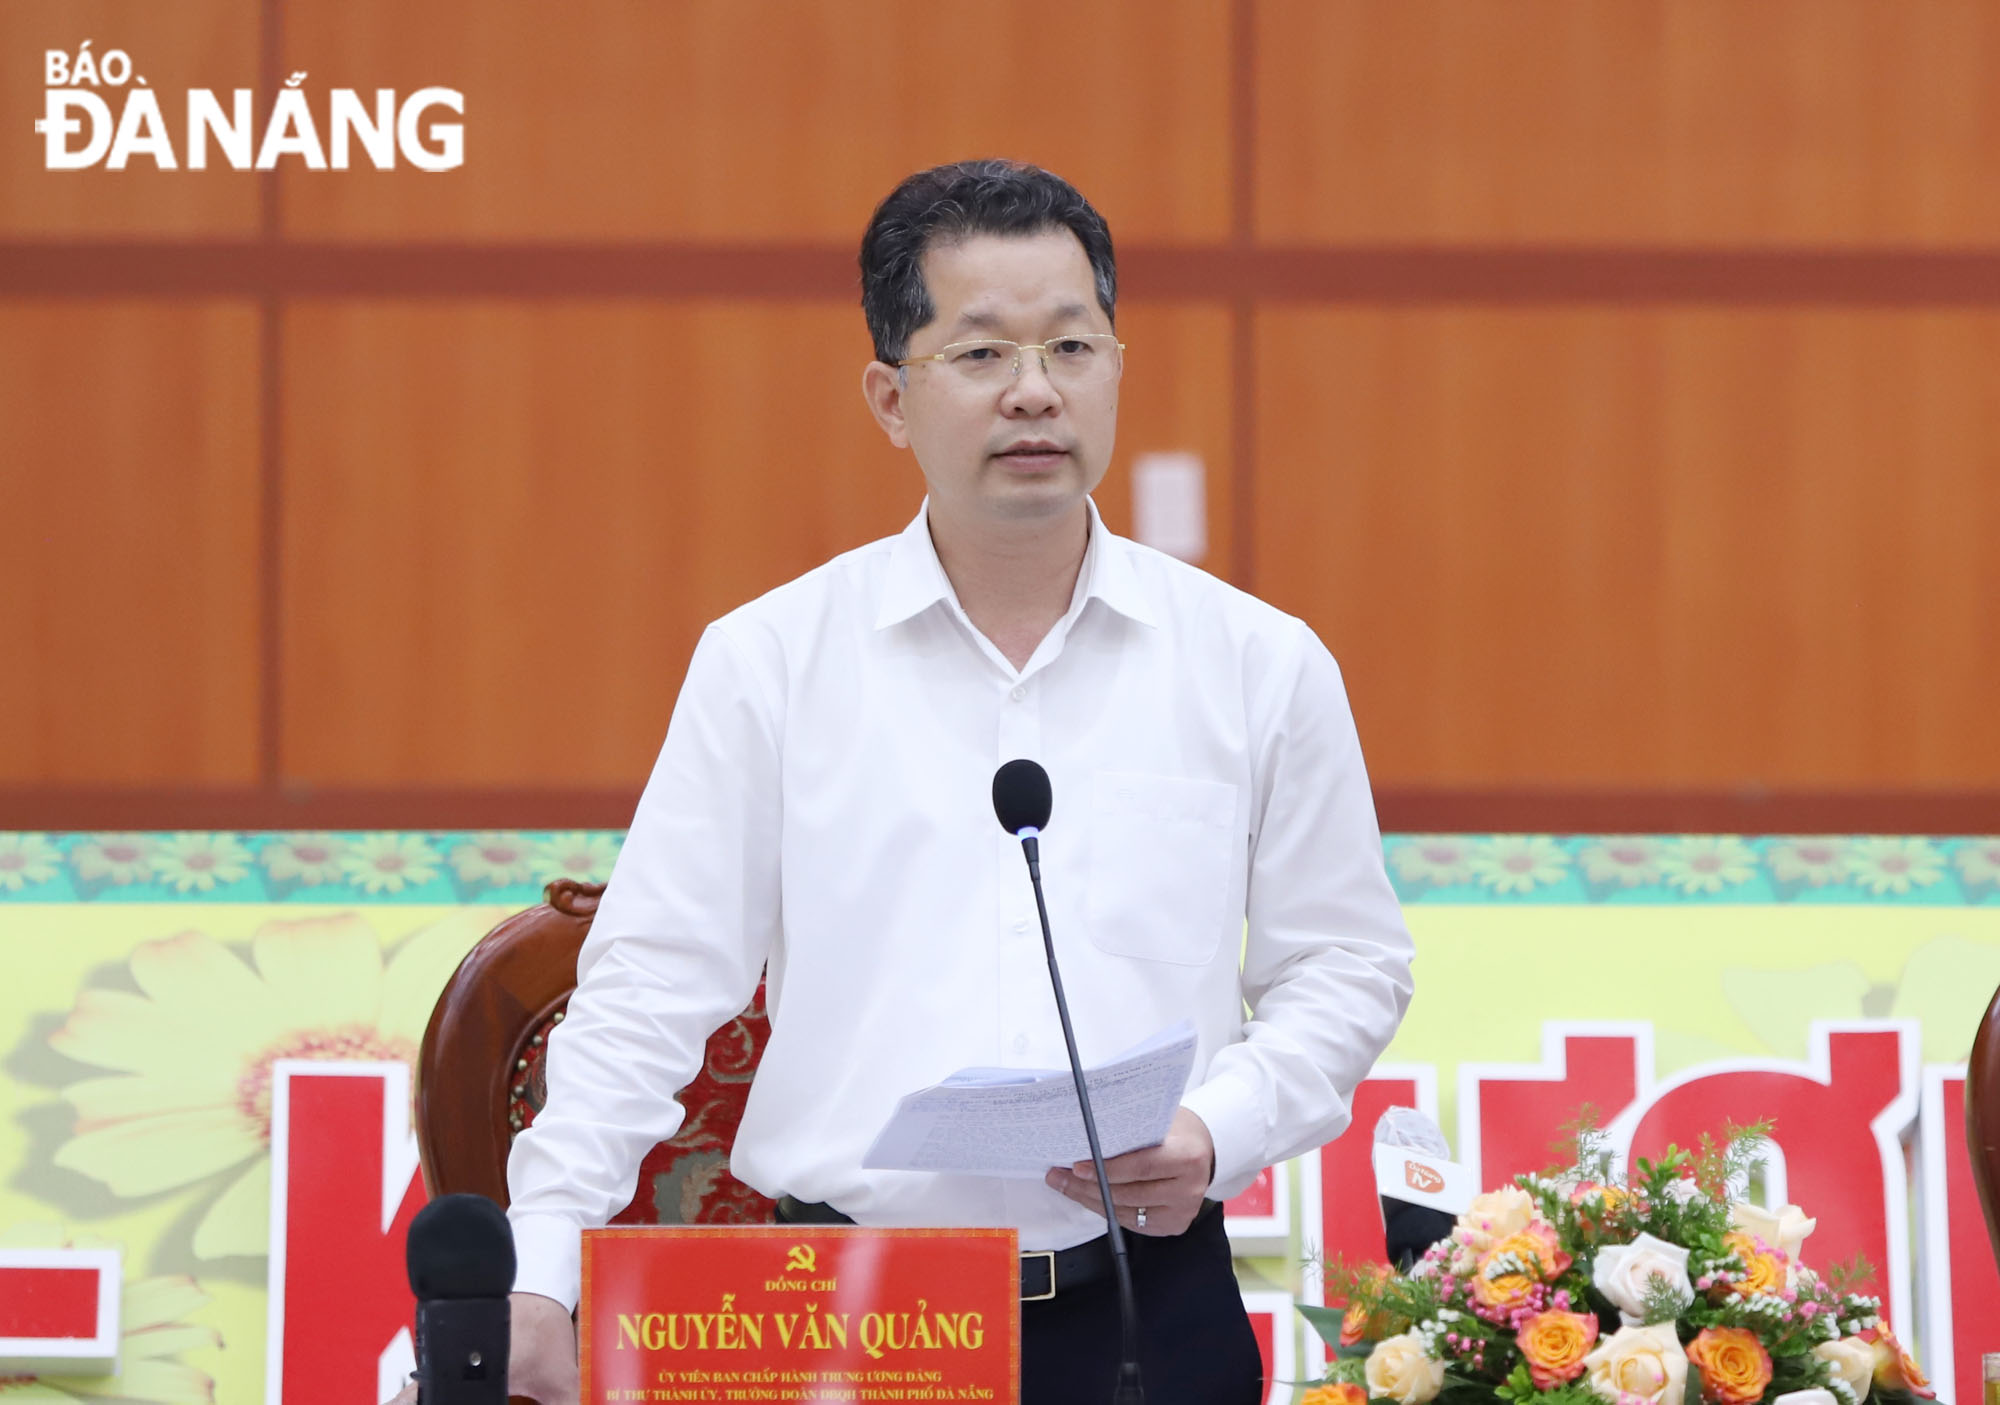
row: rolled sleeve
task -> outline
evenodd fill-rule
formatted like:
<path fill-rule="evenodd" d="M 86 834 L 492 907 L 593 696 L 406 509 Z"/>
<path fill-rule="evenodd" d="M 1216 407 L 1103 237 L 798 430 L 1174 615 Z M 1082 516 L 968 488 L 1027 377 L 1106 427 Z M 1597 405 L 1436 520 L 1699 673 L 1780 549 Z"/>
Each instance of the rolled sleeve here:
<path fill-rule="evenodd" d="M 578 1296 L 581 1230 L 602 1225 L 631 1199 L 644 1154 L 677 1131 L 684 1113 L 675 1096 L 701 1070 L 709 1034 L 748 1005 L 778 926 L 777 737 L 765 693 L 734 644 L 713 626 L 697 646 L 663 746 L 577 963 L 578 983 L 564 1020 L 547 1043 L 547 1104 L 512 1148 L 507 1173 L 518 1262 L 516 1286 L 574 1306 Z"/>
<path fill-rule="evenodd" d="M 1296 667 L 1276 694 L 1257 771 L 1242 981 L 1249 1012 L 1243 1039 L 1216 1054 L 1204 1080 L 1183 1101 L 1206 1121 L 1217 1146 L 1215 1194 L 1223 1199 L 1246 1188 L 1263 1166 L 1310 1151 L 1347 1129 L 1353 1093 L 1392 1038 L 1412 997 L 1413 944 L 1386 874 L 1373 803 L 1356 731 L 1337 664 L 1303 623 Z"/>

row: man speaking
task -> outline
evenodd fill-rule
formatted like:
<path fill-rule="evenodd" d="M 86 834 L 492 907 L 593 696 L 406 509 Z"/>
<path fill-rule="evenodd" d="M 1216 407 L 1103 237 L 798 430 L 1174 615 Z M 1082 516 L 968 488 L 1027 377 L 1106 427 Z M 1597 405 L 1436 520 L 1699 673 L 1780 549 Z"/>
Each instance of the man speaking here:
<path fill-rule="evenodd" d="M 795 1219 L 1018 1228 L 1022 1250 L 1071 1250 L 1050 1299 L 1022 1303 L 1022 1398 L 1031 1405 L 1106 1401 L 1120 1357 L 1119 1313 L 1098 1189 L 1088 1166 L 1051 1168 L 1045 1182 L 862 1170 L 863 1153 L 902 1096 L 965 1066 L 1063 1067 L 1066 1056 L 1019 845 L 996 827 L 987 796 L 996 766 L 1018 756 L 1040 761 L 1054 782 L 1055 815 L 1040 848 L 1050 916 L 1084 1061 L 1095 1062 L 1188 1018 L 1199 1033 L 1194 1073 L 1165 1143 L 1109 1162 L 1117 1215 L 1130 1239 L 1148 1397 L 1157 1405 L 1251 1405 L 1260 1398 L 1259 1359 L 1235 1284 L 1219 1206 L 1267 1165 L 1318 1146 L 1346 1126 L 1350 1095 L 1391 1037 L 1411 995 L 1411 944 L 1386 876 L 1362 757 L 1337 665 L 1307 626 L 1193 568 L 1107 532 L 1089 498 L 1111 459 L 1126 352 L 1116 335 L 1116 271 L 1106 222 L 1070 184 L 1032 166 L 979 160 L 909 177 L 878 208 L 861 244 L 862 300 L 876 355 L 861 377 L 867 406 L 892 444 L 914 454 L 928 497 L 902 534 L 843 555 L 711 624 L 696 649 L 662 749 L 578 964 L 579 986 L 549 1050 L 547 1107 L 514 1147 L 508 1173 L 519 1265 L 513 1300 L 513 1390 L 553 1403 L 575 1401 L 579 1230 L 604 1223 L 630 1198 L 641 1156 L 680 1124 L 675 1093 L 699 1071 L 708 1034 L 744 1007 L 767 969 L 771 1033 L 735 1145 L 731 1168 Z"/>

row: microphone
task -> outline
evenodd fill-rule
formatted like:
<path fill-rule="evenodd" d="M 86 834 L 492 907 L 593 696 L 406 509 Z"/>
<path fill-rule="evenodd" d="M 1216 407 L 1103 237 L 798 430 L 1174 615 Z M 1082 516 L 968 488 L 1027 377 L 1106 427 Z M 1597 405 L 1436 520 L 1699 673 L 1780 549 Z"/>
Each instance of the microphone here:
<path fill-rule="evenodd" d="M 1451 1234 L 1457 1214 L 1470 1205 L 1470 1175 L 1450 1158 L 1449 1147 L 1437 1122 L 1416 1108 L 1390 1107 L 1378 1119 L 1374 1132 L 1373 1159 L 1384 1222 L 1387 1262 L 1405 1272 L 1432 1246 Z"/>
<path fill-rule="evenodd" d="M 1001 827 L 1021 840 L 1035 897 L 1055 1000 L 1106 1220 L 1120 1299 L 1122 1338 L 1121 1360 L 1113 1394 L 1113 1405 L 1145 1405 L 1138 1354 L 1138 1315 L 1123 1230 L 1116 1217 L 1109 1181 L 1058 967 L 1041 882 L 1038 840 L 1052 813 L 1052 787 L 1045 769 L 1031 759 L 1017 759 L 1004 763 L 994 774 L 992 789 L 993 806 Z"/>
<path fill-rule="evenodd" d="M 450 1194 L 429 1202 L 412 1219 L 406 1242 L 406 1264 L 410 1288 L 418 1300 L 414 1322 L 420 1405 L 508 1405 L 507 1374 L 510 1346 L 510 1296 L 517 1264 L 510 1226 L 504 1212 L 491 1200 L 475 1194 Z"/>

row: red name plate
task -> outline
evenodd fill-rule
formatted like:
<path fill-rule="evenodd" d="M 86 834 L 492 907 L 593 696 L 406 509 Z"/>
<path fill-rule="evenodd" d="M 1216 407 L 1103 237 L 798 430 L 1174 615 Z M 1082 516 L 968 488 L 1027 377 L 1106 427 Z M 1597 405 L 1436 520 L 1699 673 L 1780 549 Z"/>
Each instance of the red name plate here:
<path fill-rule="evenodd" d="M 822 1402 L 981 1401 L 1019 1405 L 1019 1270 L 1017 1233 L 1011 1229 L 886 1229 L 774 1225 L 611 1228 L 584 1233 L 579 1321 L 583 1403 L 689 1401 L 818 1405 Z"/>

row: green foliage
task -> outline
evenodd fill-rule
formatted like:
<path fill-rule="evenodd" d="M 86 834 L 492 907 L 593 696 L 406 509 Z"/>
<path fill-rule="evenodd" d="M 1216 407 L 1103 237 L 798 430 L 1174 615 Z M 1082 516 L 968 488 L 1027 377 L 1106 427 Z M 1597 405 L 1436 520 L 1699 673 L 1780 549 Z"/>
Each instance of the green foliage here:
<path fill-rule="evenodd" d="M 1648 1284 L 1642 1300 L 1642 1325 L 1676 1322 L 1691 1303 L 1691 1296 L 1659 1277 L 1655 1277 Z"/>
<path fill-rule="evenodd" d="M 1491 1387 L 1491 1394 L 1516 1405 L 1604 1405 L 1603 1398 L 1579 1381 L 1551 1387 L 1547 1392 L 1535 1388 L 1526 1363 L 1520 1363 L 1497 1387 Z"/>
<path fill-rule="evenodd" d="M 1448 1369 L 1436 1405 L 1491 1405 L 1499 1389 L 1489 1380 L 1470 1378 Z M 1601 1400 L 1595 1400 L 1592 1405 L 1605 1405 Z"/>
<path fill-rule="evenodd" d="M 1876 1275 L 1871 1262 L 1862 1254 L 1857 1252 L 1848 1259 L 1829 1266 L 1822 1273 L 1821 1278 L 1831 1290 L 1838 1294 L 1846 1295 L 1855 1293 L 1873 1282 Z"/>
<path fill-rule="evenodd" d="M 1344 1313 L 1337 1309 L 1331 1309 L 1302 1303 L 1296 1305 L 1298 1311 L 1307 1321 L 1324 1342 L 1331 1346 L 1339 1347 Z"/>
<path fill-rule="evenodd" d="M 1733 1184 L 1747 1181 L 1753 1169 L 1761 1163 L 1773 1123 L 1767 1119 L 1745 1126 L 1725 1122 L 1720 1142 L 1706 1132 L 1701 1135 L 1693 1163 L 1696 1182 L 1713 1198 L 1727 1202 Z"/>
<path fill-rule="evenodd" d="M 1366 1386 L 1365 1369 L 1367 1348 L 1363 1347 L 1343 1348 L 1328 1371 L 1326 1379 L 1329 1383 L 1342 1382 Z"/>
<path fill-rule="evenodd" d="M 1565 1135 L 1553 1148 L 1560 1160 L 1548 1174 L 1552 1178 L 1573 1170 L 1579 1178 L 1605 1184 L 1612 1180 L 1613 1151 L 1608 1135 L 1603 1131 L 1599 1111 L 1594 1104 L 1587 1102 L 1580 1105 L 1574 1118 L 1560 1128 Z"/>

